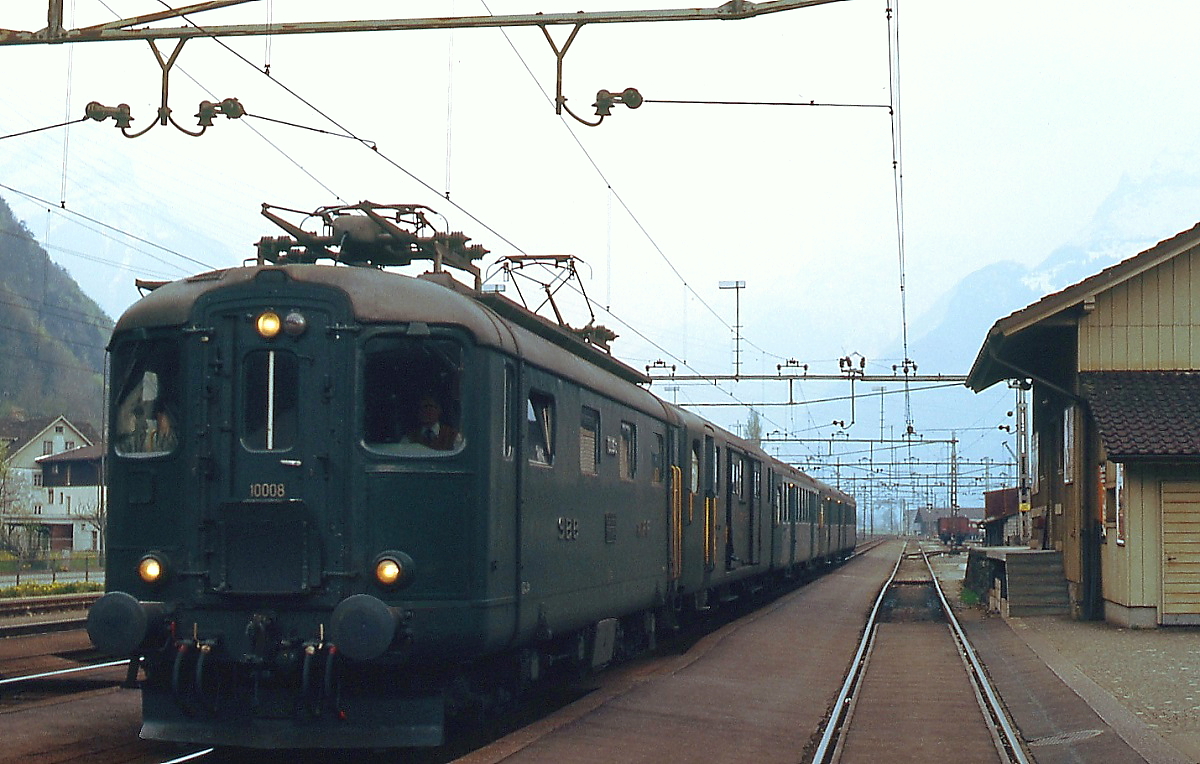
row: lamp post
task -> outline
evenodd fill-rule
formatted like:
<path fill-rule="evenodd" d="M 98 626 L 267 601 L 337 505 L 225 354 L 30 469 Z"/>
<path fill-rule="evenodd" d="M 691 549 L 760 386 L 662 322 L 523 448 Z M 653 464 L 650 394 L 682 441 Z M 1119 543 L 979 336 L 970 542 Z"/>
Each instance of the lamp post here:
<path fill-rule="evenodd" d="M 733 327 L 734 333 L 734 375 L 735 379 L 740 376 L 740 331 L 741 327 L 740 320 L 740 291 L 745 288 L 746 282 L 742 280 L 734 281 L 719 281 L 719 288 L 723 290 L 732 288 L 735 292 L 735 323 Z"/>

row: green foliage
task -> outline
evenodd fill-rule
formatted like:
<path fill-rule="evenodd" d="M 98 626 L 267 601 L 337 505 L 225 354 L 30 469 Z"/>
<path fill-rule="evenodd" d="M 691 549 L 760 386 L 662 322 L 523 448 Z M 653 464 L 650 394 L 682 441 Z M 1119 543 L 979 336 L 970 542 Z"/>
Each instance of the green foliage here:
<path fill-rule="evenodd" d="M 960 599 L 962 603 L 968 606 L 974 606 L 980 603 L 981 599 L 979 594 L 972 590 L 964 587 L 961 591 L 960 595 Z"/>
<path fill-rule="evenodd" d="M 113 323 L 81 289 L 64 269 L 53 262 L 22 222 L 16 220 L 6 202 L 0 198 L 0 388 L 5 392 L 0 402 L 0 418 L 12 415 L 39 416 L 64 414 L 73 421 L 99 424 L 105 346 Z"/>
<path fill-rule="evenodd" d="M 0 588 L 0 599 L 7 599 L 82 593 L 103 591 L 105 585 L 95 582 L 70 582 L 66 583 L 30 583 L 10 587 Z"/>

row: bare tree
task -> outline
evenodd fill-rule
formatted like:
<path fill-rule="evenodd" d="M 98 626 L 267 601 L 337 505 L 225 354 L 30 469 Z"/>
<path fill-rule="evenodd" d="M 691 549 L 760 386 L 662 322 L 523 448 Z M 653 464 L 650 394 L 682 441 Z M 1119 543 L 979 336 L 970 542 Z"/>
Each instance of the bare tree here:
<path fill-rule="evenodd" d="M 80 509 L 80 516 L 97 534 L 97 546 L 99 563 L 103 564 L 105 558 L 106 524 L 107 515 L 106 502 L 101 499 L 92 504 L 86 505 Z"/>

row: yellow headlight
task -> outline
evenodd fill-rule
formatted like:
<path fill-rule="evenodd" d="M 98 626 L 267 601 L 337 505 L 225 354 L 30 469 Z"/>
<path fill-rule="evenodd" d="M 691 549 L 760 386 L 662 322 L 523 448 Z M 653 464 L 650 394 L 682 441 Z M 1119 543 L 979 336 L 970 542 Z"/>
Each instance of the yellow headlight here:
<path fill-rule="evenodd" d="M 274 338 L 280 331 L 282 326 L 282 322 L 278 314 L 272 311 L 265 311 L 256 318 L 256 330 L 263 338 L 268 339 Z"/>
<path fill-rule="evenodd" d="M 375 574 L 378 582 L 386 586 L 391 586 L 401 579 L 404 573 L 403 567 L 397 560 L 390 558 L 383 558 L 376 563 Z"/>
<path fill-rule="evenodd" d="M 161 578 L 164 571 L 164 567 L 161 561 L 153 556 L 146 556 L 138 563 L 138 575 L 145 583 L 157 583 Z"/>

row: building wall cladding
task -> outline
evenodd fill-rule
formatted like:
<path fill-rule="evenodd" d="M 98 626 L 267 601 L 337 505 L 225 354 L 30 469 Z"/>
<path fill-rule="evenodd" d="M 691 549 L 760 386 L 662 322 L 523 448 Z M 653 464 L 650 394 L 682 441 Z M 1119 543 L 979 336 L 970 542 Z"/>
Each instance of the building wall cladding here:
<path fill-rule="evenodd" d="M 1079 321 L 1078 347 L 1080 371 L 1137 370 L 1183 370 L 1200 368 L 1200 252 L 1193 249 L 1096 295 L 1093 309 Z"/>

